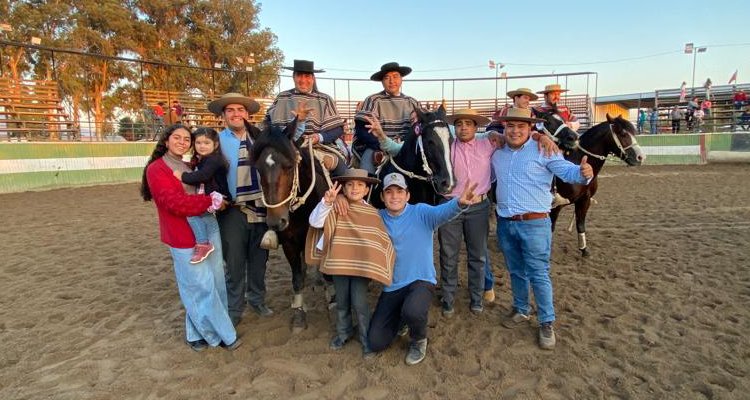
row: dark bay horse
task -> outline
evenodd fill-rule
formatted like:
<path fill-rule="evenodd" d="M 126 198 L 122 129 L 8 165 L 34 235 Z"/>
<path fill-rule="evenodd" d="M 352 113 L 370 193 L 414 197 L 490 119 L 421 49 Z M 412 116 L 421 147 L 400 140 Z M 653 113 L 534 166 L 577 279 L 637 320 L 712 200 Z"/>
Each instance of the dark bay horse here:
<path fill-rule="evenodd" d="M 399 172 L 405 176 L 410 192 L 410 198 L 409 203 L 427 203 L 433 205 L 438 204 L 439 196 L 449 194 L 455 184 L 450 153 L 451 149 L 452 139 L 448 125 L 445 119 L 445 108 L 441 106 L 435 111 L 425 111 L 417 109 L 418 122 L 412 130 L 406 136 L 402 147 L 398 154 L 388 159 L 379 169 L 378 176 L 381 181 L 386 174 L 393 172 Z M 370 203 L 377 208 L 385 208 L 380 196 L 382 189 L 381 185 L 377 185 L 371 190 Z"/>
<path fill-rule="evenodd" d="M 254 143 L 251 156 L 253 164 L 259 172 L 264 204 L 267 208 L 267 223 L 270 228 L 277 232 L 279 241 L 292 270 L 292 281 L 294 296 L 292 303 L 293 314 L 291 323 L 293 332 L 297 333 L 307 326 L 302 292 L 305 286 L 306 266 L 303 255 L 309 216 L 328 188 L 328 182 L 317 159 L 312 157 L 308 148 L 301 149 L 293 141 L 297 120 L 295 119 L 283 129 L 269 124 Z"/>
<path fill-rule="evenodd" d="M 597 191 L 598 184 L 597 177 L 605 162 L 608 155 L 612 154 L 620 158 L 630 166 L 640 165 L 645 157 L 635 138 L 636 130 L 632 124 L 620 116 L 613 118 L 607 115 L 607 121 L 593 126 L 580 136 L 577 150 L 565 152 L 565 158 L 573 163 L 580 164 L 582 157 L 587 156 L 587 161 L 593 168 L 594 176 L 589 185 L 578 185 L 566 183 L 555 177 L 558 193 L 575 205 L 575 216 L 579 248 L 584 258 L 590 255 L 586 242 L 585 223 L 586 215 L 591 203 L 591 199 Z M 556 220 L 564 204 L 551 210 L 552 229 L 554 230 Z"/>
<path fill-rule="evenodd" d="M 549 137 L 564 151 L 571 151 L 577 148 L 579 135 L 565 124 L 564 120 L 559 116 L 556 107 L 548 111 L 544 112 L 537 109 L 532 109 L 533 114 L 538 118 L 545 120 L 541 126 L 537 126 L 537 130 L 541 133 L 543 133 Z"/>

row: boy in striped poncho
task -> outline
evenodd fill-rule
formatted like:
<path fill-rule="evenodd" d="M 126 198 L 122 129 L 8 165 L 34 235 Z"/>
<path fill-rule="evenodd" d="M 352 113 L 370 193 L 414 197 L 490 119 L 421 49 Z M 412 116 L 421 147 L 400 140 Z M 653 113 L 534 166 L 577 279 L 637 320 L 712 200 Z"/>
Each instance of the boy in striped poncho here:
<path fill-rule="evenodd" d="M 360 169 L 349 169 L 341 176 L 332 178 L 337 182 L 326 193 L 309 217 L 310 228 L 323 228 L 322 237 L 313 235 L 308 240 L 306 254 L 308 263 L 313 263 L 319 258 L 321 272 L 332 276 L 336 293 L 337 311 L 336 334 L 330 342 L 330 349 L 339 350 L 354 335 L 351 308 L 354 308 L 359 328 L 359 339 L 361 343 L 364 357 L 368 358 L 374 355 L 370 348 L 367 335 L 370 319 L 370 311 L 367 298 L 369 281 L 373 279 L 385 285 L 391 284 L 393 268 L 395 259 L 393 246 L 378 211 L 363 200 L 369 191 L 369 185 L 380 181 L 367 175 L 367 171 Z M 341 188 L 349 206 L 347 215 L 339 215 L 330 212 Z"/>

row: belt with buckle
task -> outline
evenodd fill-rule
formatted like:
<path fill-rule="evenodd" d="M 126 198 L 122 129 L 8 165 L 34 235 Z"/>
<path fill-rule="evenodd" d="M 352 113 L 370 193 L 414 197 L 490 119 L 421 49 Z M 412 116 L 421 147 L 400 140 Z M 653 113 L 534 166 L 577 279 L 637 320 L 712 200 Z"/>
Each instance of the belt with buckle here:
<path fill-rule="evenodd" d="M 548 217 L 548 213 L 544 213 L 530 212 L 531 213 L 520 214 L 509 217 L 501 217 L 502 219 L 516 221 L 524 221 L 540 219 Z"/>

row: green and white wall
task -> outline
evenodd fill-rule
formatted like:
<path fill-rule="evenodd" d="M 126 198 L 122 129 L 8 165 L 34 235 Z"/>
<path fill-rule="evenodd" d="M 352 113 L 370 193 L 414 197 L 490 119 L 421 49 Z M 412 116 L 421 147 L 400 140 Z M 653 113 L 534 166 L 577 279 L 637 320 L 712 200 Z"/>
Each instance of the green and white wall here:
<path fill-rule="evenodd" d="M 44 143 L 0 143 L 0 193 L 50 189 L 54 188 L 137 181 L 141 179 L 143 169 L 156 143 L 80 143 L 46 142 Z"/>
<path fill-rule="evenodd" d="M 0 147 L 0 193 L 50 189 L 54 188 L 140 181 L 148 157 L 155 146 L 155 142 L 117 143 L 73 143 L 59 142 L 29 143 L 1 142 Z M 645 165 L 664 164 L 698 164 L 727 161 L 750 162 L 750 133 L 720 134 L 661 135 L 642 135 L 637 138 L 647 157 Z"/>

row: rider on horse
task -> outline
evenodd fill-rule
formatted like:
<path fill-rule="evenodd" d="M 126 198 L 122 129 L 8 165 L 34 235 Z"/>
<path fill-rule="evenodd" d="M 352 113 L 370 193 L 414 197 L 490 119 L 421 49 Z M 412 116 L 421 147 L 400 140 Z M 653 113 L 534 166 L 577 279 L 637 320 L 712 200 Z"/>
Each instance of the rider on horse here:
<path fill-rule="evenodd" d="M 512 108 L 517 108 L 530 109 L 530 101 L 534 101 L 538 99 L 537 95 L 527 88 L 520 88 L 518 89 L 507 92 L 507 96 L 511 98 L 514 104 L 510 105 L 506 105 L 502 108 L 496 111 L 492 116 L 492 121 L 487 125 L 486 130 L 489 131 L 493 130 L 501 133 L 504 132 L 504 122 L 499 121 L 498 118 L 502 116 L 506 116 L 509 109 Z"/>
<path fill-rule="evenodd" d="M 357 112 L 355 119 L 355 135 L 353 147 L 361 157 L 360 167 L 373 175 L 376 168 L 373 158 L 375 153 L 381 151 L 378 140 L 365 125 L 369 125 L 365 117 L 377 118 L 386 135 L 393 139 L 400 139 L 409 132 L 412 125 L 412 112 L 417 108 L 421 108 L 419 102 L 413 98 L 401 93 L 402 78 L 412 71 L 411 67 L 401 66 L 395 62 L 383 64 L 380 70 L 371 76 L 371 80 L 381 82 L 384 90 L 369 96 L 365 99 L 361 110 Z"/>
<path fill-rule="evenodd" d="M 294 67 L 283 67 L 293 71 L 294 88 L 280 93 L 266 113 L 266 122 L 278 126 L 285 126 L 295 118 L 298 107 L 303 104 L 308 112 L 306 120 L 300 120 L 297 127 L 296 139 L 302 136 L 314 144 L 331 145 L 335 147 L 337 141 L 344 133 L 344 119 L 339 116 L 335 103 L 330 96 L 317 90 L 314 74 L 325 71 L 314 69 L 314 62 L 305 60 L 294 60 Z M 341 175 L 347 168 L 346 163 L 339 153 L 338 157 L 331 156 L 323 157 L 323 161 L 334 176 Z"/>
<path fill-rule="evenodd" d="M 551 85 L 546 85 L 544 90 L 536 93 L 544 95 L 545 103 L 541 106 L 534 107 L 533 110 L 536 113 L 547 113 L 556 110 L 556 114 L 561 117 L 568 127 L 575 131 L 579 130 L 580 123 L 567 106 L 558 104 L 561 92 L 567 92 L 567 89 L 562 89 L 559 84 L 549 84 Z"/>

